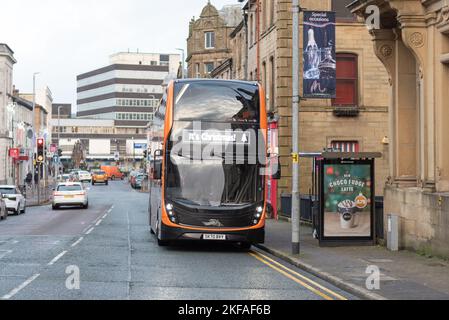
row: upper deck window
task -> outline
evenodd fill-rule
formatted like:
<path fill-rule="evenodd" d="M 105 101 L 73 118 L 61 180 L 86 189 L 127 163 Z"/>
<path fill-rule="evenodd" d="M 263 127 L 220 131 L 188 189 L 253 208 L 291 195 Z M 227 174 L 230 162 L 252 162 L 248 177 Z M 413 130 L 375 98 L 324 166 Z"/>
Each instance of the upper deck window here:
<path fill-rule="evenodd" d="M 177 83 L 175 87 L 175 101 L 174 120 L 181 121 L 188 121 L 205 120 L 221 122 L 232 122 L 236 121 L 255 122 L 259 122 L 259 93 L 258 86 L 249 84 L 234 82 L 208 82 Z"/>

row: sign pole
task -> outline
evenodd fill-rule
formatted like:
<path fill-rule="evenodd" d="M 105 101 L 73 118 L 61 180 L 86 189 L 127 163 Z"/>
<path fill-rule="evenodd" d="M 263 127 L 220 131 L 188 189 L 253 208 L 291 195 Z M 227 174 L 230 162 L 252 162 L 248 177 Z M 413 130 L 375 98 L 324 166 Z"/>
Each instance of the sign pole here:
<path fill-rule="evenodd" d="M 292 101 L 293 99 L 292 112 L 292 143 L 293 147 L 292 160 L 292 210 L 291 214 L 292 220 L 292 254 L 296 255 L 300 253 L 300 201 L 299 178 L 299 109 L 300 100 L 299 89 L 299 74 L 300 70 L 299 55 L 300 44 L 299 43 L 299 16 L 301 9 L 299 0 L 293 0 L 292 6 L 293 14 L 292 38 L 293 42 L 293 75 L 292 79 L 293 91 Z"/>

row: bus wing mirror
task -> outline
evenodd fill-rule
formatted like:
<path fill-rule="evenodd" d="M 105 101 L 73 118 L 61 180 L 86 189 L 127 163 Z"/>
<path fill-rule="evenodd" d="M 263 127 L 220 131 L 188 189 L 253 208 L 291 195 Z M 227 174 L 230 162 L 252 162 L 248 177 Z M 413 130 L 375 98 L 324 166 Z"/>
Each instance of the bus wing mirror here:
<path fill-rule="evenodd" d="M 155 158 L 157 157 L 161 157 L 163 154 L 163 150 L 159 150 L 161 149 L 157 150 L 154 152 L 154 156 Z"/>
<path fill-rule="evenodd" d="M 161 180 L 162 176 L 162 161 L 160 160 L 155 160 L 153 164 L 153 179 L 156 180 Z"/>
<path fill-rule="evenodd" d="M 281 165 L 280 156 L 277 156 L 276 158 L 277 162 L 272 166 L 272 169 L 275 171 L 273 175 L 272 174 L 272 179 L 275 180 L 280 180 L 282 176 L 281 167 L 282 169 Z"/>

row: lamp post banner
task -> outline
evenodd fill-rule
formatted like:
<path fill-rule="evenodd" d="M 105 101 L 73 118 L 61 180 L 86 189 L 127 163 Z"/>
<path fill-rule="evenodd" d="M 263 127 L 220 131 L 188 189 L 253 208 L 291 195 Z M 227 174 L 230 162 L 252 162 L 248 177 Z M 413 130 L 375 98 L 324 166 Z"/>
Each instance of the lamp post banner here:
<path fill-rule="evenodd" d="M 303 97 L 307 98 L 326 99 L 336 98 L 336 23 L 335 12 L 317 11 L 304 11 L 303 44 L 304 51 L 303 54 L 304 70 L 303 75 Z"/>

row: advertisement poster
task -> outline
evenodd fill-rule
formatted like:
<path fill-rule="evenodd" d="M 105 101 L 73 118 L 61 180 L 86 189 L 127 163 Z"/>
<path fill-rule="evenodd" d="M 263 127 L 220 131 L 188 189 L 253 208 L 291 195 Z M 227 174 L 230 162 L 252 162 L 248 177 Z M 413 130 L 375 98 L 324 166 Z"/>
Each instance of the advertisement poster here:
<path fill-rule="evenodd" d="M 324 190 L 324 216 L 323 220 L 324 228 L 324 237 L 362 237 L 367 238 L 372 236 L 372 191 L 373 193 L 371 164 L 324 164 L 323 186 Z"/>
<path fill-rule="evenodd" d="M 303 56 L 304 62 L 303 85 L 303 96 L 306 98 L 314 98 L 323 99 L 336 98 L 336 34 L 335 29 L 336 25 L 335 12 L 311 11 L 304 11 L 304 47 Z"/>

